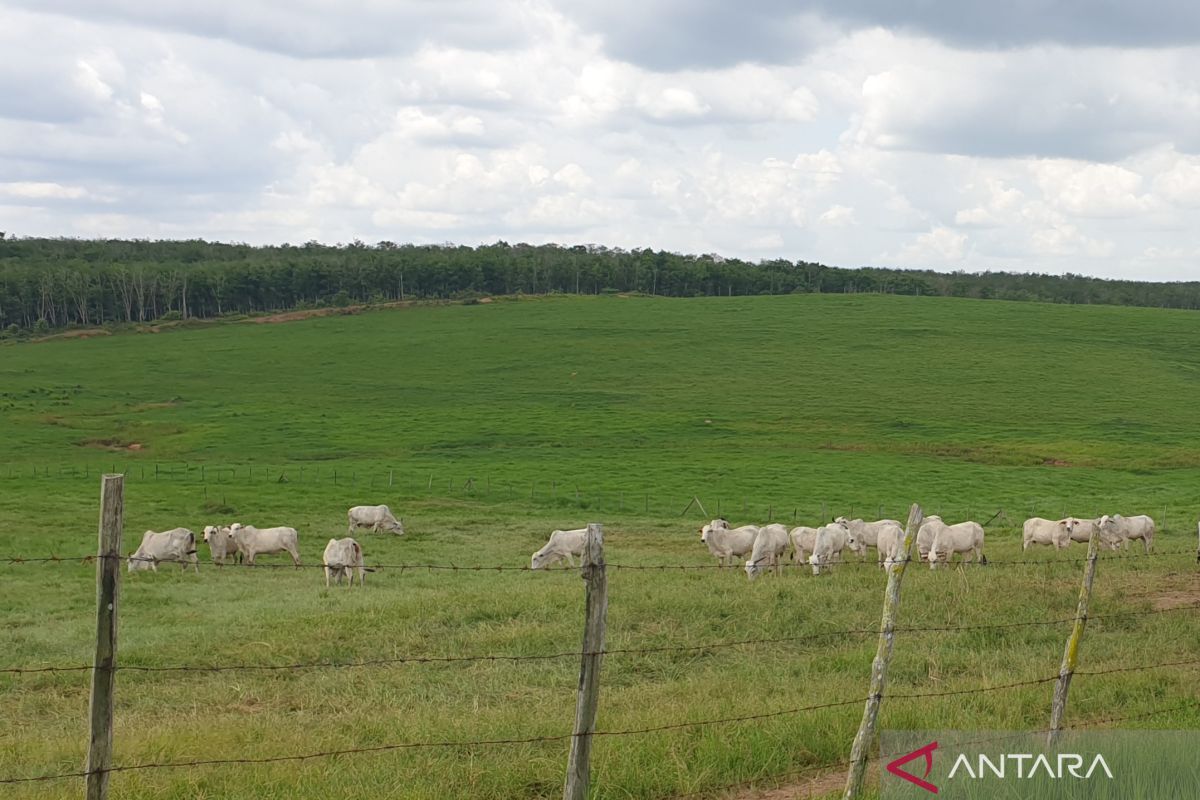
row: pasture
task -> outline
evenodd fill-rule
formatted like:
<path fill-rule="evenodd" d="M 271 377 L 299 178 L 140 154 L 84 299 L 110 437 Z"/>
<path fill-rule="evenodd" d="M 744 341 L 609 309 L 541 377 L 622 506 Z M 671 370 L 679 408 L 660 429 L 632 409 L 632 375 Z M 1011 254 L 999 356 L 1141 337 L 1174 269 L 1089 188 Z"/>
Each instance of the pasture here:
<path fill-rule="evenodd" d="M 724 299 L 558 298 L 401 309 L 280 324 L 240 324 L 0 347 L 0 556 L 84 555 L 94 551 L 99 472 L 127 469 L 125 549 L 132 552 L 142 530 L 234 521 L 299 528 L 304 562 L 315 565 L 328 538 L 344 535 L 347 506 L 387 502 L 405 521 L 404 538 L 357 533 L 372 564 L 524 565 L 552 529 L 604 522 L 610 564 L 709 565 L 692 496 L 736 522 L 817 523 L 822 512 L 901 517 L 911 501 L 951 519 L 1005 514 L 987 529 L 990 567 L 908 572 L 900 615 L 898 636 L 888 693 L 966 693 L 926 699 L 885 699 L 880 723 L 887 728 L 1044 728 L 1051 684 L 971 692 L 1056 675 L 1069 623 L 942 632 L 931 628 L 1068 619 L 1075 611 L 1083 549 L 1020 552 L 1020 521 L 1031 514 L 1167 513 L 1154 547 L 1162 554 L 1195 550 L 1200 470 L 1200 317 L 1188 312 L 868 296 L 799 296 Z M 599 730 L 622 731 L 843 703 L 819 710 L 597 739 L 593 766 L 595 798 L 750 797 L 727 783 L 787 783 L 788 773 L 845 758 L 862 710 L 876 638 L 869 633 L 797 638 L 878 626 L 884 574 L 851 564 L 818 579 L 800 568 L 750 583 L 739 570 L 609 571 L 609 648 L 694 648 L 608 656 L 603 667 Z M 365 590 L 325 589 L 320 570 L 213 568 L 203 547 L 199 577 L 173 567 L 122 577 L 121 665 L 274 665 L 426 657 L 551 655 L 579 649 L 583 585 L 576 572 L 382 570 L 368 576 Z M 289 755 L 397 744 L 561 737 L 570 732 L 579 659 L 402 663 L 343 668 L 118 673 L 115 761 L 119 764 Z M 1193 728 L 1200 724 L 1194 660 L 1200 658 L 1196 556 L 1101 557 L 1081 670 L 1129 670 L 1075 678 L 1067 722 L 1079 724 L 1177 709 L 1119 723 L 1124 727 Z M 116 773 L 112 790 L 117 798 L 510 798 L 560 795 L 567 741 L 390 750 L 293 762 Z M 88 664 L 94 623 L 94 567 L 80 564 L 0 564 L 0 667 Z M 86 745 L 87 673 L 0 674 L 0 777 L 80 770 Z M 72 782 L 6 786 L 5 797 L 52 798 L 76 792 Z M 703 648 L 746 638 L 788 641 Z M 1150 671 L 1131 666 L 1192 661 Z"/>

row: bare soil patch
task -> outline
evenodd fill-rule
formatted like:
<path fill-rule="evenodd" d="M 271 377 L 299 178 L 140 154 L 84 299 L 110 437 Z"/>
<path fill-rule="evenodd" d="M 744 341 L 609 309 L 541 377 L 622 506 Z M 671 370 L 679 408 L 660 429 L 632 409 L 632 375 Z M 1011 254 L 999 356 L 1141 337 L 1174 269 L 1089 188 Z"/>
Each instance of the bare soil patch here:
<path fill-rule="evenodd" d="M 845 788 L 846 774 L 844 769 L 793 781 L 785 785 L 769 789 L 765 788 L 744 789 L 739 792 L 726 795 L 731 800 L 813 800 L 841 794 Z M 868 773 L 868 783 L 873 779 L 876 769 L 872 763 Z"/>
<path fill-rule="evenodd" d="M 131 451 L 136 452 L 145 449 L 145 444 L 138 442 L 131 442 L 116 438 L 98 438 L 84 440 L 77 443 L 79 446 L 104 450 L 111 452 L 118 452 Z"/>

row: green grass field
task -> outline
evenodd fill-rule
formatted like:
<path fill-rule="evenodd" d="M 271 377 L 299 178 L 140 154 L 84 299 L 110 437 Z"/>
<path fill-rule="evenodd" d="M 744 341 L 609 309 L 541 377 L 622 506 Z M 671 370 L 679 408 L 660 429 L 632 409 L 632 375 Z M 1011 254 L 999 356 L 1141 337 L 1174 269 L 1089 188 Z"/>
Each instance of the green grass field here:
<path fill-rule="evenodd" d="M 369 562 L 521 566 L 554 528 L 603 521 L 612 564 L 711 564 L 695 532 L 702 518 L 691 497 L 737 522 L 816 523 L 824 513 L 901 516 L 912 501 L 947 517 L 989 520 L 987 554 L 996 563 L 1020 558 L 1019 525 L 1027 515 L 1148 513 L 1160 520 L 1159 553 L 1195 551 L 1200 500 L 1200 316 L 1188 312 L 869 296 L 800 296 L 725 299 L 561 298 L 410 308 L 276 324 L 238 324 L 0 347 L 0 558 L 94 553 L 100 471 L 126 470 L 126 552 L 144 530 L 232 521 L 298 527 L 304 560 L 316 564 L 329 536 L 344 535 L 346 506 L 387 502 L 406 521 L 403 539 L 360 534 Z M 204 563 L 198 577 L 169 568 L 123 580 L 119 661 L 125 665 L 269 664 L 408 656 L 539 655 L 579 649 L 583 586 L 576 573 L 378 571 L 363 590 L 326 590 L 319 570 L 218 570 Z M 401 743 L 561 736 L 571 731 L 578 662 L 571 658 L 328 669 L 118 674 L 116 763 L 273 756 Z M 875 642 L 871 634 L 611 657 L 604 664 L 599 729 L 613 731 L 757 714 L 865 697 Z M 115 774 L 114 798 L 503 798 L 560 796 L 567 742 L 399 750 L 251 767 L 234 765 Z M 848 567 L 820 579 L 798 570 L 752 583 L 733 571 L 611 571 L 609 647 L 642 649 L 877 627 L 885 577 L 873 568 Z M 740 797 L 716 788 L 734 782 L 779 783 L 788 772 L 845 758 L 863 707 L 860 702 L 819 711 L 596 740 L 595 798 Z M 1101 560 L 1080 668 L 1093 671 L 1200 658 L 1199 585 L 1194 555 Z M 1034 564 L 909 573 L 899 623 L 909 629 L 1072 617 L 1081 565 L 1032 550 Z M 898 635 L 889 692 L 906 694 L 988 687 L 1056 675 L 1068 624 Z M 94 623 L 94 567 L 76 564 L 0 564 L 0 667 L 88 664 Z M 80 770 L 86 746 L 87 673 L 0 674 L 0 777 Z M 1051 683 L 940 699 L 885 701 L 880 724 L 887 728 L 1008 730 L 1046 726 Z M 1086 724 L 1196 701 L 1195 664 L 1075 678 L 1067 721 Z M 1196 707 L 1122 723 L 1124 727 L 1197 728 Z M 4 797 L 61 798 L 79 790 L 73 782 L 5 786 Z"/>

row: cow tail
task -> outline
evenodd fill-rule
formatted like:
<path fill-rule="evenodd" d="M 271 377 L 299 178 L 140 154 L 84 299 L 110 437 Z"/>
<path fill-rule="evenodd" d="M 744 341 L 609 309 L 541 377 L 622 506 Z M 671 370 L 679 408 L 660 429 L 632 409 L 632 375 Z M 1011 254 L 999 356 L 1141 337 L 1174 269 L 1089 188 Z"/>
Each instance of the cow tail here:
<path fill-rule="evenodd" d="M 983 565 L 987 565 L 988 563 L 988 559 L 987 561 L 986 555 L 981 552 L 980 555 L 980 564 Z"/>

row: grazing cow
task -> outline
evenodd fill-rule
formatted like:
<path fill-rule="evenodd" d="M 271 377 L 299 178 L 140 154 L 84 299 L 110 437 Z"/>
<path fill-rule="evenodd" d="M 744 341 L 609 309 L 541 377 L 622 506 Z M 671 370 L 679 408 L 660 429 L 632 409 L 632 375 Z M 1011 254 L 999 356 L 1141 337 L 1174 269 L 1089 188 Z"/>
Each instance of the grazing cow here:
<path fill-rule="evenodd" d="M 818 529 L 804 526 L 800 526 L 792 529 L 789 535 L 792 541 L 793 553 L 793 562 L 798 564 L 807 563 L 809 555 L 814 551 Z"/>
<path fill-rule="evenodd" d="M 330 539 L 324 551 L 323 562 L 327 588 L 329 588 L 332 576 L 340 586 L 343 576 L 349 577 L 348 588 L 353 586 L 355 571 L 358 575 L 360 586 L 365 586 L 365 571 L 362 548 L 355 539 L 347 537 L 342 539 Z"/>
<path fill-rule="evenodd" d="M 387 505 L 379 505 L 375 506 L 356 506 L 348 509 L 348 534 L 353 534 L 356 528 L 369 528 L 376 533 L 383 531 L 390 532 L 396 535 L 404 535 L 404 530 L 402 521 L 395 518 Z"/>
<path fill-rule="evenodd" d="M 818 529 L 813 552 L 808 559 L 812 567 L 814 575 L 819 575 L 824 568 L 841 559 L 841 554 L 847 545 L 849 537 L 849 530 L 844 523 L 834 522 Z"/>
<path fill-rule="evenodd" d="M 203 541 L 207 543 L 210 549 L 211 558 L 214 563 L 224 564 L 227 557 L 232 557 L 235 563 L 241 563 L 243 555 L 232 538 L 230 526 L 215 526 L 209 525 L 204 528 L 203 535 Z"/>
<path fill-rule="evenodd" d="M 783 524 L 769 524 L 760 528 L 754 540 L 749 560 L 745 561 L 745 570 L 749 579 L 753 580 L 758 574 L 773 567 L 777 575 L 781 574 L 783 557 L 789 544 L 789 536 L 788 529 Z"/>
<path fill-rule="evenodd" d="M 1144 515 L 1125 517 L 1118 514 L 1102 516 L 1098 521 L 1097 525 L 1102 535 L 1106 536 L 1110 542 L 1120 542 L 1124 549 L 1128 549 L 1130 540 L 1138 539 L 1142 540 L 1145 553 L 1149 554 L 1152 548 L 1155 531 L 1155 523 L 1151 517 Z M 1117 549 L 1114 543 L 1111 549 Z"/>
<path fill-rule="evenodd" d="M 568 530 L 554 530 L 546 544 L 532 555 L 531 562 L 531 569 L 537 570 L 547 567 L 566 559 L 571 567 L 575 566 L 573 556 L 579 557 L 582 561 L 583 554 L 586 548 L 586 540 L 587 528 Z"/>
<path fill-rule="evenodd" d="M 179 561 L 184 571 L 190 564 L 198 574 L 198 560 L 196 554 L 195 534 L 190 530 L 185 528 L 176 528 L 164 532 L 146 531 L 137 550 L 128 559 L 128 572 L 147 570 L 157 571 L 157 562 Z"/>
<path fill-rule="evenodd" d="M 917 539 L 917 544 L 920 561 L 927 561 L 932 544 L 935 529 L 934 522 L 945 524 L 939 515 L 929 515 L 924 517 L 921 525 L 918 530 Z"/>
<path fill-rule="evenodd" d="M 758 526 L 748 525 L 730 529 L 725 519 L 715 519 L 701 528 L 701 540 L 708 548 L 711 554 L 718 559 L 719 567 L 733 566 L 736 559 L 740 559 L 752 551 L 759 530 Z"/>
<path fill-rule="evenodd" d="M 929 556 L 930 569 L 936 569 L 939 561 L 943 559 L 949 564 L 954 553 L 961 553 L 964 563 L 969 552 L 979 564 L 986 564 L 987 560 L 983 553 L 984 535 L 984 528 L 976 522 L 969 521 L 947 526 L 940 518 L 936 518 L 930 526 L 932 533 Z"/>
<path fill-rule="evenodd" d="M 1052 546 L 1056 549 L 1064 549 L 1069 546 L 1071 539 L 1069 524 L 1070 517 L 1055 521 L 1037 517 L 1033 517 L 1026 520 L 1023 525 L 1023 551 L 1028 549 L 1032 544 Z"/>
<path fill-rule="evenodd" d="M 298 533 L 294 528 L 281 526 L 263 529 L 234 522 L 230 527 L 232 537 L 238 547 L 245 555 L 245 563 L 253 566 L 257 555 L 287 552 L 291 557 L 295 566 L 299 567 L 301 562 L 298 550 Z"/>
<path fill-rule="evenodd" d="M 888 536 L 888 543 L 893 542 L 895 533 L 899 531 L 901 542 L 903 538 L 903 528 L 897 520 L 881 520 L 868 523 L 860 519 L 848 520 L 841 516 L 835 521 L 847 527 L 848 535 L 846 546 L 853 552 L 865 559 L 868 547 L 876 547 L 879 565 L 883 566 L 885 559 L 885 549 L 879 545 L 879 538 L 886 532 Z"/>

